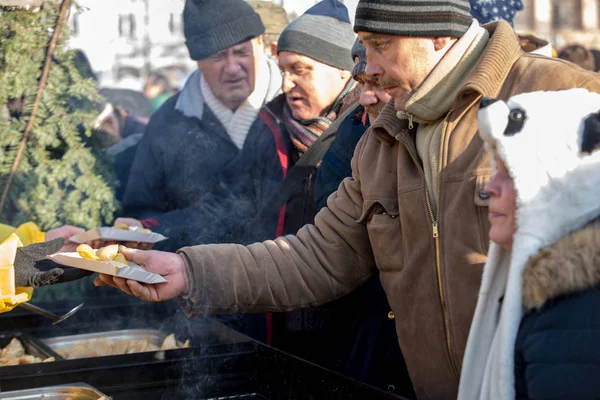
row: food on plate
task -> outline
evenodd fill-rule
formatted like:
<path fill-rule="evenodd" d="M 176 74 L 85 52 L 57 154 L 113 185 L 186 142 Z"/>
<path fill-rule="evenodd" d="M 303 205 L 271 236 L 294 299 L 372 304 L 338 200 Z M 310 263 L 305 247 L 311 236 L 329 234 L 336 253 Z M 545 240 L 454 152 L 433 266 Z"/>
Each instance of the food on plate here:
<path fill-rule="evenodd" d="M 113 260 L 114 261 L 121 263 L 125 265 L 129 266 L 129 264 L 127 260 L 123 254 L 122 253 L 118 253 Z"/>
<path fill-rule="evenodd" d="M 112 261 L 119 253 L 119 245 L 117 244 L 112 244 L 114 245 L 109 245 L 101 248 L 97 250 L 97 256 L 103 261 Z"/>
<path fill-rule="evenodd" d="M 145 233 L 149 234 L 154 233 L 149 229 L 143 228 L 135 226 L 133 226 L 133 227 L 123 223 L 121 223 L 114 225 L 113 228 L 124 230 L 129 230 L 134 231 L 140 233 Z"/>
<path fill-rule="evenodd" d="M 30 364 L 44 362 L 50 362 L 55 361 L 54 357 L 51 357 L 44 359 L 27 354 L 21 342 L 17 339 L 13 338 L 8 345 L 4 348 L 0 350 L 0 366 L 10 366 L 26 364 Z"/>
<path fill-rule="evenodd" d="M 160 347 L 157 346 L 148 339 L 125 339 L 121 340 L 107 339 L 93 339 L 85 340 L 72 346 L 60 349 L 55 349 L 56 352 L 66 359 L 73 359 L 119 355 L 143 352 L 163 350 L 168 350 L 180 348 L 188 348 L 190 344 L 188 339 L 182 344 L 177 342 L 174 334 L 170 334 L 164 340 Z"/>
<path fill-rule="evenodd" d="M 118 244 L 109 245 L 96 250 L 92 249 L 89 245 L 82 244 L 77 247 L 77 251 L 79 255 L 83 258 L 88 260 L 99 261 L 115 261 L 123 264 L 129 266 L 129 264 L 125 257 L 120 251 Z"/>
<path fill-rule="evenodd" d="M 89 260 L 100 261 L 100 259 L 96 253 L 94 249 L 92 249 L 89 245 L 85 244 L 82 244 L 78 246 L 76 250 L 79 255 L 83 258 Z"/>

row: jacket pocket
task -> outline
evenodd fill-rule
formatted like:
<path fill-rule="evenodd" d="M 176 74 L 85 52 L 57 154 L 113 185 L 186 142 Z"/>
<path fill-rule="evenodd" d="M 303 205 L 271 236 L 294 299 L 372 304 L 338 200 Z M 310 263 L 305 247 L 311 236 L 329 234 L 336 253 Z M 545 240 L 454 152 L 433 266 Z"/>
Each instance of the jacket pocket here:
<path fill-rule="evenodd" d="M 488 207 L 490 195 L 485 190 L 485 185 L 491 180 L 491 175 L 481 175 L 476 177 L 476 181 L 474 197 L 474 201 L 477 211 L 477 222 L 479 233 L 482 254 L 487 254 L 489 247 L 489 233 L 490 225 L 488 217 Z"/>
<path fill-rule="evenodd" d="M 375 260 L 378 268 L 382 271 L 398 271 L 402 268 L 404 254 L 398 203 L 397 199 L 383 199 L 379 200 L 365 200 L 363 204 L 363 211 L 357 222 L 366 225 Z"/>

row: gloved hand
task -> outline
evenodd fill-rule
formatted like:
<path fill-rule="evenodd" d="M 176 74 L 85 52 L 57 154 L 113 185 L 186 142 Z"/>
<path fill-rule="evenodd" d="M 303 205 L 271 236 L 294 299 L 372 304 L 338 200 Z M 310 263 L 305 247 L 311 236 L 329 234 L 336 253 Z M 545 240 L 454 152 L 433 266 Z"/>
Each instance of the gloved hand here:
<path fill-rule="evenodd" d="M 94 272 L 64 266 L 46 258 L 47 255 L 55 253 L 63 247 L 65 239 L 59 238 L 50 241 L 17 248 L 14 264 L 15 278 L 15 286 L 20 287 L 31 287 L 36 288 L 42 286 L 66 282 L 83 278 L 92 274 Z"/>

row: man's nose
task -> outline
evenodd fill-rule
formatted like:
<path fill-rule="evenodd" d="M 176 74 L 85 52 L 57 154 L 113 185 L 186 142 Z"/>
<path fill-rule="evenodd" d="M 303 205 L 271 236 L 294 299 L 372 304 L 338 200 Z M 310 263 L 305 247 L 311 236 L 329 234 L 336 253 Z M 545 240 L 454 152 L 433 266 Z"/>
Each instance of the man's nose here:
<path fill-rule="evenodd" d="M 366 85 L 365 84 L 361 90 L 361 91 L 359 99 L 360 104 L 365 107 L 368 107 L 376 105 L 379 101 L 379 100 L 373 91 Z"/>
<path fill-rule="evenodd" d="M 225 68 L 225 72 L 230 75 L 234 75 L 238 73 L 241 69 L 241 65 L 240 64 L 236 58 L 232 56 L 228 56 L 226 62 Z"/>
<path fill-rule="evenodd" d="M 373 62 L 367 62 L 367 65 L 365 71 L 366 74 L 372 77 L 377 77 L 382 75 L 383 71 L 381 67 L 377 64 Z"/>
<path fill-rule="evenodd" d="M 295 87 L 295 85 L 289 75 L 289 74 L 284 73 L 282 76 L 282 91 L 285 93 L 287 93 Z"/>

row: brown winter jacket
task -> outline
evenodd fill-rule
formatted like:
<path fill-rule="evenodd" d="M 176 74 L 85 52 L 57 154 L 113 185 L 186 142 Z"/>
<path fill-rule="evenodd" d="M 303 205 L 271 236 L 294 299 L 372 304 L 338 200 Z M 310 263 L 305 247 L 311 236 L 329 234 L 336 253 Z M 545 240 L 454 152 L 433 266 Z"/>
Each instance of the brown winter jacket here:
<path fill-rule="evenodd" d="M 206 313 L 282 311 L 322 304 L 347 294 L 369 278 L 375 268 L 379 268 L 382 283 L 394 313 L 398 337 L 418 399 L 456 399 L 459 373 L 488 248 L 487 194 L 482 189 L 490 177 L 490 161 L 476 132 L 478 104 L 482 96 L 506 99 L 518 93 L 581 87 L 600 92 L 600 75 L 580 69 L 575 65 L 561 60 L 523 53 L 513 30 L 506 22 L 499 22 L 485 26 L 492 36 L 479 62 L 459 92 L 445 120 L 440 152 L 441 164 L 439 212 L 437 216 L 431 216 L 422 166 L 415 145 L 416 129 L 408 129 L 408 121 L 398 119 L 392 106 L 388 105 L 373 126 L 361 139 L 352 162 L 353 177 L 343 181 L 338 190 L 328 200 L 328 206 L 317 214 L 314 225 L 306 225 L 296 235 L 246 246 L 232 245 L 210 245 L 185 248 L 179 251 L 184 257 L 193 285 L 187 307 L 195 312 Z"/>

